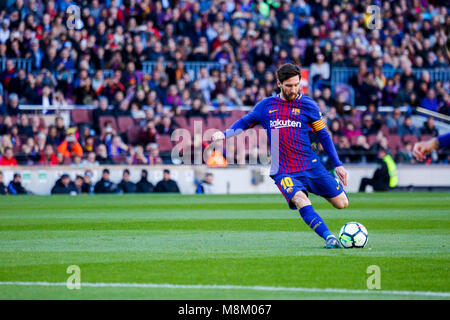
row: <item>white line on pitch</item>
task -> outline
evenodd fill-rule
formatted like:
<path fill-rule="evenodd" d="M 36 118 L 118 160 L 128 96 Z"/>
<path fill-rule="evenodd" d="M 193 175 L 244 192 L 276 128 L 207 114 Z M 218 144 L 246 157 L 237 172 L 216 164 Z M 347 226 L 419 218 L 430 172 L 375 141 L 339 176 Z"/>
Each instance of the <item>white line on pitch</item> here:
<path fill-rule="evenodd" d="M 233 290 L 273 291 L 301 292 L 318 293 L 332 293 L 355 294 L 388 294 L 392 295 L 421 296 L 450 297 L 450 292 L 415 291 L 383 290 L 365 290 L 349 289 L 327 288 L 285 287 L 261 286 L 220 285 L 192 285 L 170 284 L 137 283 L 101 283 L 81 282 L 81 287 L 94 287 L 99 288 L 103 287 L 124 288 L 153 288 L 176 289 L 210 289 Z M 23 286 L 66 286 L 66 282 L 32 282 L 10 281 L 0 282 L 0 285 Z"/>

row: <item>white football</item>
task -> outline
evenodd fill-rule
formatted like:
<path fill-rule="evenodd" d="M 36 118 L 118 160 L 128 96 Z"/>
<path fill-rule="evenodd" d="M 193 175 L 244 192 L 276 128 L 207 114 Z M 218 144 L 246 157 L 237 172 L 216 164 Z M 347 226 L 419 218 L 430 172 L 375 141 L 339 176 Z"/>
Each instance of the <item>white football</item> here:
<path fill-rule="evenodd" d="M 344 248 L 363 248 L 366 244 L 368 240 L 368 232 L 366 228 L 360 223 L 356 222 L 349 222 L 344 225 L 341 229 L 339 235 L 339 240 L 341 244 Z"/>

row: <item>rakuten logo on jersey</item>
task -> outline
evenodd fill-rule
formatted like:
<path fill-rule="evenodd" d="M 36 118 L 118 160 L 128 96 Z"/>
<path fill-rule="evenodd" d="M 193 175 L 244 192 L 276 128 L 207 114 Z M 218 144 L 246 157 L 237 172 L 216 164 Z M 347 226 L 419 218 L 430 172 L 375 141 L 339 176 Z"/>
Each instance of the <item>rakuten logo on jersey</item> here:
<path fill-rule="evenodd" d="M 287 127 L 301 128 L 301 123 L 300 121 L 284 120 L 277 119 L 275 120 L 271 120 L 270 123 L 270 127 L 275 129 Z"/>

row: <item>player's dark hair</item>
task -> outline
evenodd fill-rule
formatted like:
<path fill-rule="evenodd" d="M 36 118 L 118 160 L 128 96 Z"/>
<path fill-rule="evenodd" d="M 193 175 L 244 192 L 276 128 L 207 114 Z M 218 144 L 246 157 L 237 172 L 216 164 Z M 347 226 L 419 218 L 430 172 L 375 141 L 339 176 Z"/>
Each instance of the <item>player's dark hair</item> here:
<path fill-rule="evenodd" d="M 301 71 L 299 66 L 290 63 L 286 63 L 281 66 L 276 72 L 277 79 L 282 83 L 286 80 L 290 78 L 298 75 L 301 80 Z"/>

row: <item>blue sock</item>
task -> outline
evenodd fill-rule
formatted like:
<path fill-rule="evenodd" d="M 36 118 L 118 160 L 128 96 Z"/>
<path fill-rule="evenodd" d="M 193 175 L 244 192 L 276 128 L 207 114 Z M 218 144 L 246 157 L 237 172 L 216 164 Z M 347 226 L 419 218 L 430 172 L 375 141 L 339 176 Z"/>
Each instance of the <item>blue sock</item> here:
<path fill-rule="evenodd" d="M 309 205 L 304 207 L 299 210 L 301 216 L 307 225 L 312 229 L 321 237 L 325 239 L 330 235 L 332 235 L 322 218 L 315 212 L 312 206 L 313 205 Z"/>

